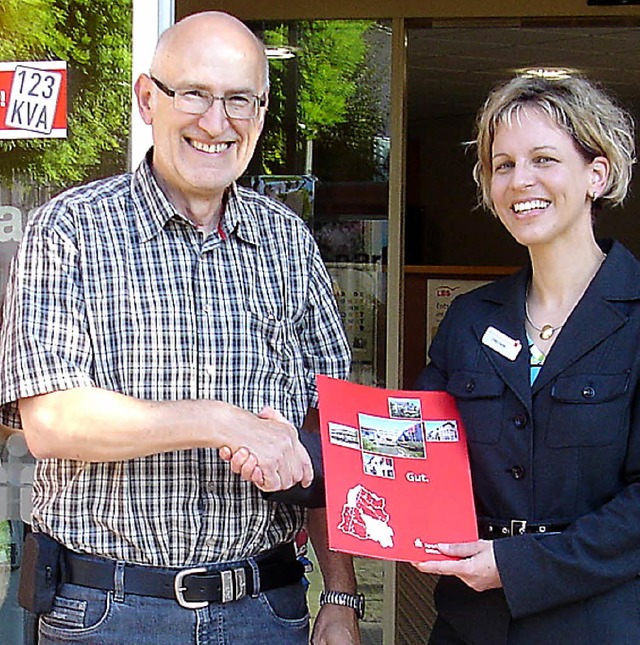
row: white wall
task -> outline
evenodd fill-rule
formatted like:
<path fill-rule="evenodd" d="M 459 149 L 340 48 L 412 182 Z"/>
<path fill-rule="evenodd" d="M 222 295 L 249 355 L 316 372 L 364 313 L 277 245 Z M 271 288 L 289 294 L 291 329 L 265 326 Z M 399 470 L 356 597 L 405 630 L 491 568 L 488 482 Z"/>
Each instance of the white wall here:
<path fill-rule="evenodd" d="M 133 84 L 141 73 L 148 73 L 152 57 L 159 34 L 174 23 L 175 9 L 175 0 L 133 0 L 132 57 L 132 80 Z M 130 141 L 129 168 L 133 169 L 139 164 L 152 142 L 151 135 L 151 128 L 145 124 L 139 114 L 135 96 L 132 86 L 131 92 L 132 100 L 131 134 Z"/>

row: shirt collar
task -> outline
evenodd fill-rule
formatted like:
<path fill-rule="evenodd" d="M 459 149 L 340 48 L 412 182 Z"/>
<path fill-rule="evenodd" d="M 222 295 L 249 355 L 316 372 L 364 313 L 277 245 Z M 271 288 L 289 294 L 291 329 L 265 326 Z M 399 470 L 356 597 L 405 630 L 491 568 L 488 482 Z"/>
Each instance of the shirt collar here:
<path fill-rule="evenodd" d="M 158 234 L 164 227 L 168 220 L 175 218 L 187 221 L 174 207 L 161 189 L 153 174 L 151 166 L 152 152 L 153 148 L 151 148 L 132 176 L 131 186 L 135 215 L 142 242 L 147 242 Z"/>
<path fill-rule="evenodd" d="M 257 224 L 257 218 L 262 215 L 257 210 L 256 203 L 247 196 L 246 191 L 235 183 L 228 188 L 227 198 L 223 221 L 223 228 L 227 234 L 235 233 L 238 238 L 246 242 L 257 246 L 260 242 L 260 237 Z"/>
<path fill-rule="evenodd" d="M 186 223 L 191 224 L 173 205 L 162 190 L 153 174 L 151 164 L 153 147 L 151 148 L 132 176 L 131 189 L 134 202 L 135 215 L 142 243 L 148 241 L 160 233 L 170 219 L 176 218 Z M 221 225 L 223 235 L 235 234 L 242 240 L 255 245 L 259 244 L 259 236 L 255 218 L 254 204 L 244 196 L 235 181 L 227 190 Z"/>

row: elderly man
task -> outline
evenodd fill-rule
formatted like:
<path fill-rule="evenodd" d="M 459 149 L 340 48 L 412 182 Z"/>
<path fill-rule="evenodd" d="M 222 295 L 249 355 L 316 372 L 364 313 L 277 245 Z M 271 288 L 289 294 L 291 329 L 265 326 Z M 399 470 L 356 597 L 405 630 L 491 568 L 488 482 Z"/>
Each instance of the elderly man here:
<path fill-rule="evenodd" d="M 313 468 L 295 428 L 317 425 L 315 373 L 347 376 L 350 357 L 327 275 L 307 227 L 284 206 L 235 185 L 247 166 L 263 126 L 268 99 L 268 66 L 262 45 L 242 23 L 227 14 L 210 12 L 189 16 L 160 37 L 149 75 L 142 74 L 134 86 L 142 119 L 152 127 L 154 146 L 135 173 L 106 179 L 62 194 L 40 209 L 31 219 L 11 272 L 0 351 L 0 423 L 22 428 L 38 463 L 34 486 L 33 528 L 38 539 L 30 561 L 36 575 L 46 559 L 50 568 L 20 591 L 41 612 L 39 645 L 58 643 L 255 643 L 308 643 L 309 631 L 305 591 L 293 541 L 308 517 L 302 507 L 265 500 L 260 492 L 310 484 Z M 356 585 L 349 556 L 327 552 L 324 511 L 314 509 L 307 520 L 328 592 L 313 630 L 316 643 L 358 643 L 359 633 L 351 601 Z M 58 579 L 52 581 L 52 561 L 61 563 Z"/>

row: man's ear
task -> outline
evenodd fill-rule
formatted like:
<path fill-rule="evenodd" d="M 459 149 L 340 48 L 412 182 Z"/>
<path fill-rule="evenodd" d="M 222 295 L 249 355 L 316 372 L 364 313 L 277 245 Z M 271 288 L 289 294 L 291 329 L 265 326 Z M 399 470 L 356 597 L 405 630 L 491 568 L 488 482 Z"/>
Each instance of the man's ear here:
<path fill-rule="evenodd" d="M 139 111 L 144 122 L 148 125 L 152 124 L 153 116 L 154 99 L 152 82 L 146 74 L 141 74 L 138 78 L 134 86 L 134 90 L 136 95 Z"/>
<path fill-rule="evenodd" d="M 260 128 L 261 132 L 264 126 L 266 118 L 266 114 L 269 106 L 269 90 L 267 89 L 264 94 L 265 100 L 265 104 L 260 110 L 260 115 L 259 117 L 260 121 Z"/>

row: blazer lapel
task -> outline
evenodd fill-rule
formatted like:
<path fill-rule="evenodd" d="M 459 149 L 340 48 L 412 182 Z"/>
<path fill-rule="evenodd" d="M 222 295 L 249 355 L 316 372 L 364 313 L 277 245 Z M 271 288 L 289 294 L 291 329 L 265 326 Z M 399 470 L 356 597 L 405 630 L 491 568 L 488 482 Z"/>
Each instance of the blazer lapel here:
<path fill-rule="evenodd" d="M 565 370 L 603 340 L 625 324 L 626 318 L 613 307 L 610 303 L 596 295 L 585 295 L 568 319 L 547 357 L 543 367 L 533 385 L 533 393 L 537 392 L 559 374 Z"/>
<path fill-rule="evenodd" d="M 640 269 L 636 260 L 620 245 L 615 243 L 601 268 L 592 281 L 584 295 L 567 320 L 547 357 L 544 365 L 532 387 L 532 393 L 534 394 L 610 335 L 626 323 L 628 317 L 615 306 L 615 301 L 633 300 L 640 298 Z"/>
<path fill-rule="evenodd" d="M 513 278 L 510 288 L 504 290 L 504 282 L 502 287 L 494 291 L 490 290 L 486 293 L 485 299 L 495 304 L 495 310 L 489 315 L 475 322 L 473 328 L 480 346 L 504 382 L 516 395 L 527 409 L 531 412 L 531 389 L 529 375 L 529 353 L 524 324 L 524 297 L 530 269 L 526 268 L 518 272 Z M 483 337 L 486 331 L 491 326 L 508 337 L 521 343 L 521 349 L 513 361 L 503 353 L 482 342 Z"/>

